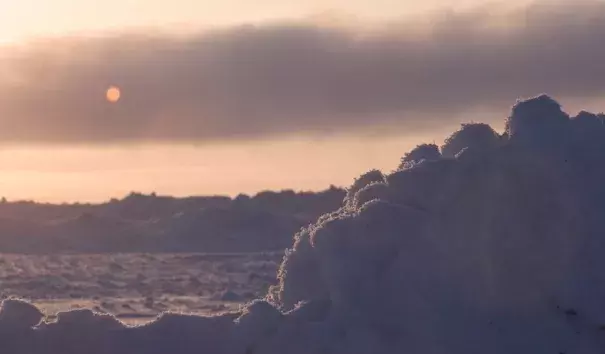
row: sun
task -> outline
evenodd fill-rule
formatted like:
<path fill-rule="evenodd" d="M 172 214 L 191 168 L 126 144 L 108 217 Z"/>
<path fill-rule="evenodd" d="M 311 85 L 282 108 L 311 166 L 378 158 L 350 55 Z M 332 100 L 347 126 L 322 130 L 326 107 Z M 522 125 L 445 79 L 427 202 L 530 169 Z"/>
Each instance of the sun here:
<path fill-rule="evenodd" d="M 119 87 L 115 86 L 111 86 L 107 89 L 106 94 L 106 98 L 108 102 L 112 103 L 116 103 L 120 100 L 121 94 Z"/>

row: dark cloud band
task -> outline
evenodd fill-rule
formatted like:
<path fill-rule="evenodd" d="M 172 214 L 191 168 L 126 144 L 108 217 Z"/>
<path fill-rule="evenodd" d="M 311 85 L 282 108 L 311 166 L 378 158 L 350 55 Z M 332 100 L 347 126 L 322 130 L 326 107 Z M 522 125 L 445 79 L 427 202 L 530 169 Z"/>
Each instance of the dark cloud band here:
<path fill-rule="evenodd" d="M 538 4 L 497 16 L 488 8 L 460 14 L 452 14 L 429 21 L 430 27 L 409 23 L 385 26 L 379 30 L 331 28 L 302 23 L 236 27 L 185 37 L 132 34 L 102 38 L 67 38 L 43 41 L 20 48 L 3 48 L 0 59 L 0 142 L 18 142 L 101 143 L 135 141 L 205 141 L 328 132 L 352 132 L 379 126 L 391 126 L 411 133 L 432 126 L 459 120 L 453 117 L 475 107 L 491 107 L 517 98 L 547 92 L 562 98 L 598 96 L 605 88 L 605 49 L 599 44 L 605 35 L 605 5 L 591 2 L 571 5 Z M 122 98 L 118 104 L 109 104 L 105 99 L 105 91 L 112 84 L 122 88 Z M 504 17 L 506 26 L 498 25 Z"/>

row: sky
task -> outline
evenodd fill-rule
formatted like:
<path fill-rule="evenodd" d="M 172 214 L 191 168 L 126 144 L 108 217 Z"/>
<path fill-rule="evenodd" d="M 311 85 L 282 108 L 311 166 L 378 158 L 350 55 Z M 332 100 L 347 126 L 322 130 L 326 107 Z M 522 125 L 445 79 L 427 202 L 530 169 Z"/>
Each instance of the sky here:
<path fill-rule="evenodd" d="M 404 153 L 420 142 L 440 142 L 463 121 L 483 121 L 500 130 L 514 100 L 546 92 L 556 97 L 570 113 L 583 108 L 600 111 L 605 75 L 605 49 L 599 44 L 605 33 L 605 4 L 597 0 L 577 2 L 468 1 L 334 0 L 314 1 L 274 0 L 252 1 L 135 0 L 0 0 L 0 194 L 10 199 L 32 199 L 42 201 L 102 201 L 134 191 L 176 195 L 252 193 L 267 189 L 317 190 L 333 185 L 347 185 L 359 174 L 372 168 L 393 170 Z M 108 100 L 107 89 L 114 87 L 121 91 L 119 97 Z"/>
<path fill-rule="evenodd" d="M 0 4 L 0 31 L 3 41 L 12 41 L 30 37 L 44 37 L 69 34 L 95 33 L 111 31 L 117 32 L 135 28 L 162 29 L 170 32 L 254 23 L 305 18 L 338 17 L 352 17 L 368 21 L 380 21 L 414 15 L 446 8 L 460 9 L 482 4 L 482 0 L 427 0 L 420 2 L 409 0 L 261 0 L 257 1 L 237 0 L 212 1 L 206 0 L 105 0 L 101 2 L 94 0 L 22 0 L 18 1 L 2 0 Z"/>

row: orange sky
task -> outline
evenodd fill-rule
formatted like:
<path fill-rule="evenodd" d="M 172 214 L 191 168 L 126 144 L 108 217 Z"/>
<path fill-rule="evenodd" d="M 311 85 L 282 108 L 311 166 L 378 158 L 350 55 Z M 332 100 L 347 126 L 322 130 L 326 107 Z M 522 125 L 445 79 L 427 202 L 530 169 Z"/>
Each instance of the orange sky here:
<path fill-rule="evenodd" d="M 198 146 L 165 143 L 127 144 L 114 143 L 108 144 L 48 146 L 12 143 L 0 147 L 0 195 L 12 200 L 21 199 L 56 202 L 69 201 L 102 201 L 126 195 L 131 191 L 174 195 L 254 193 L 261 190 L 291 188 L 296 190 L 323 189 L 332 184 L 346 186 L 357 176 L 371 168 L 378 168 L 389 171 L 396 167 L 400 157 L 418 143 L 427 142 L 439 143 L 462 121 L 471 120 L 501 122 L 508 112 L 503 110 L 484 115 L 467 115 L 449 120 L 437 129 L 423 136 L 405 130 L 388 136 L 330 136 L 320 139 L 309 137 L 283 138 L 258 136 L 256 141 L 209 142 Z M 134 28 L 147 28 L 170 33 L 269 21 L 285 21 L 295 19 L 312 19 L 319 22 L 340 19 L 354 23 L 384 22 L 439 10 L 487 6 L 493 2 L 477 0 L 428 0 L 420 2 L 409 0 L 261 0 L 257 1 L 241 0 L 208 1 L 203 0 L 0 0 L 0 42 L 7 44 L 34 43 L 40 38 L 128 32 Z M 0 67 L 0 80 L 12 80 L 10 67 Z M 59 95 L 63 87 L 43 87 L 39 92 Z M 127 103 L 133 92 L 123 91 L 118 104 Z M 78 92 L 77 83 L 65 80 L 68 89 Z M 44 71 L 44 64 L 34 63 L 33 69 Z M 0 97 L 0 104 L 12 101 L 10 97 Z M 98 99 L 103 100 L 107 92 L 100 90 Z M 3 121 L 4 127 L 9 130 L 11 121 Z M 117 91 L 112 91 L 110 96 L 117 100 Z M 105 88 L 115 83 L 109 82 L 100 84 Z M 513 4 L 523 4 L 526 0 L 516 0 Z"/>
<path fill-rule="evenodd" d="M 194 29 L 251 22 L 317 16 L 327 13 L 366 20 L 383 20 L 387 18 L 396 18 L 444 8 L 463 8 L 485 3 L 485 0 L 426 0 L 421 2 L 410 0 L 262 0 L 255 1 L 243 0 L 223 0 L 219 1 L 201 0 L 6 0 L 0 0 L 0 39 L 5 40 L 18 40 L 31 37 L 105 31 L 119 31 L 125 28 L 139 27 L 160 28 L 171 31 L 175 30 Z M 514 3 L 528 2 L 526 0 L 515 0 Z"/>
<path fill-rule="evenodd" d="M 412 140 L 399 138 L 384 140 L 339 139 L 331 141 L 290 141 L 276 140 L 261 142 L 206 145 L 202 147 L 158 145 L 97 147 L 5 147 L 0 150 L 0 194 L 10 199 L 33 199 L 43 201 L 100 201 L 125 195 L 132 190 L 176 195 L 253 193 L 262 189 L 321 189 L 333 184 L 348 185 L 355 176 L 371 167 L 394 169 L 400 156 L 417 142 Z M 253 2 L 246 0 L 206 1 L 190 0 L 40 0 L 0 0 L 0 42 L 28 41 L 41 37 L 119 32 L 126 29 L 146 27 L 168 31 L 178 31 L 269 20 L 312 17 L 319 18 L 327 14 L 371 20 L 402 16 L 437 7 L 467 5 L 478 1 L 448 1 L 432 0 L 423 2 L 394 0 L 311 0 L 303 1 L 281 0 L 262 0 Z"/>
<path fill-rule="evenodd" d="M 261 189 L 325 189 L 331 184 L 348 185 L 354 177 L 365 171 L 367 166 L 374 166 L 390 170 L 396 167 L 399 157 L 410 148 L 410 143 L 401 138 L 377 141 L 353 139 L 339 139 L 334 141 L 270 141 L 259 143 L 226 144 L 203 147 L 183 146 L 153 146 L 97 148 L 7 148 L 0 151 L 0 195 L 5 196 L 10 200 L 21 199 L 33 199 L 43 201 L 103 201 L 113 197 L 121 197 L 133 191 L 184 196 L 195 194 L 226 194 L 235 195 L 240 192 L 253 193 Z"/>

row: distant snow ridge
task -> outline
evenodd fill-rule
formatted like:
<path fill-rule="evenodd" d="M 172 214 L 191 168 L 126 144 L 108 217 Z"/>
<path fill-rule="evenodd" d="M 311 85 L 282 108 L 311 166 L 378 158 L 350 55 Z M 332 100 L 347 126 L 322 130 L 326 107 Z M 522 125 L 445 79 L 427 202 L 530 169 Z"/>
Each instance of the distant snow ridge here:
<path fill-rule="evenodd" d="M 356 180 L 340 209 L 326 215 L 296 235 L 293 247 L 288 251 L 278 275 L 280 282 L 265 299 L 255 301 L 240 312 L 214 317 L 166 314 L 146 326 L 129 328 L 110 318 L 88 312 L 75 315 L 61 315 L 56 323 L 36 325 L 36 309 L 9 301 L 0 313 L 0 346 L 3 352 L 65 354 L 87 353 L 98 354 L 146 353 L 303 354 L 369 353 L 464 354 L 484 353 L 581 354 L 605 352 L 605 117 L 584 112 L 571 119 L 552 98 L 543 95 L 516 103 L 507 122 L 507 130 L 501 137 L 486 125 L 465 125 L 447 141 L 436 159 L 433 154 L 385 176 L 377 170 Z M 22 311 L 27 320 L 16 320 L 15 311 Z"/>

